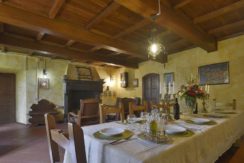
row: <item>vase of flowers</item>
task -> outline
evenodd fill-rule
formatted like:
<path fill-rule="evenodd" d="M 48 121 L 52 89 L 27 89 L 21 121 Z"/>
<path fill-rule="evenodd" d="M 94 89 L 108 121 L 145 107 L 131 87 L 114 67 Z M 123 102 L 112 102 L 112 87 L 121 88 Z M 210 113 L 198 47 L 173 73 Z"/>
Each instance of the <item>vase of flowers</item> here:
<path fill-rule="evenodd" d="M 178 94 L 180 97 L 185 99 L 186 106 L 189 108 L 190 113 L 194 113 L 195 110 L 197 106 L 197 99 L 205 99 L 208 95 L 203 88 L 199 86 L 199 85 L 195 83 L 191 83 L 191 84 L 181 86 L 181 90 L 178 93 Z"/>

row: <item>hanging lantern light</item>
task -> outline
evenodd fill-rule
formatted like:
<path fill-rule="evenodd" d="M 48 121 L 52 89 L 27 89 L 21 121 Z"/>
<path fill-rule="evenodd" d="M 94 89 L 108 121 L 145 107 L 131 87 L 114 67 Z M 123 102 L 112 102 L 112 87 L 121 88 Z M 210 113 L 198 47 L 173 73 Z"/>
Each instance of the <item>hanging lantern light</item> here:
<path fill-rule="evenodd" d="M 151 35 L 148 41 L 149 45 L 148 46 L 148 58 L 151 59 L 156 59 L 158 55 L 162 53 L 164 54 L 165 52 L 165 48 L 164 46 L 160 41 L 159 37 L 157 35 L 157 28 L 153 28 L 151 32 Z M 161 15 L 161 13 L 160 0 L 158 0 L 158 13 L 154 15 L 151 17 L 153 21 L 154 22 L 155 22 L 157 17 Z"/>

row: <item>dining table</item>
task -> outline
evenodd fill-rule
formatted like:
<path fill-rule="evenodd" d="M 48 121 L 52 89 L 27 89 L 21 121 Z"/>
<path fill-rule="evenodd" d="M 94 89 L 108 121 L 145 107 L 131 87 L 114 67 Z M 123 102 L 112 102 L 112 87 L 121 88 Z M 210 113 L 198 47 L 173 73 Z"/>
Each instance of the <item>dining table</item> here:
<path fill-rule="evenodd" d="M 186 136 L 182 135 L 169 135 L 171 141 L 163 143 L 157 143 L 142 139 L 138 136 L 142 131 L 138 123 L 134 126 L 116 121 L 117 122 L 112 122 L 82 127 L 84 134 L 85 146 L 87 162 L 90 163 L 213 163 L 239 139 L 244 135 L 244 112 L 239 110 L 234 112 L 233 114 L 222 114 L 225 116 L 211 116 L 212 114 L 198 114 L 197 117 L 204 117 L 215 123 L 211 124 L 199 124 L 191 123 L 185 120 L 194 117 L 191 115 L 185 115 L 180 117 L 182 118 L 168 123 L 183 127 L 193 133 Z M 106 128 L 117 128 L 130 130 L 134 133 L 133 136 L 128 139 L 118 141 L 114 143 L 110 140 L 98 139 L 93 134 Z M 69 163 L 69 154 L 65 153 L 64 163 Z"/>

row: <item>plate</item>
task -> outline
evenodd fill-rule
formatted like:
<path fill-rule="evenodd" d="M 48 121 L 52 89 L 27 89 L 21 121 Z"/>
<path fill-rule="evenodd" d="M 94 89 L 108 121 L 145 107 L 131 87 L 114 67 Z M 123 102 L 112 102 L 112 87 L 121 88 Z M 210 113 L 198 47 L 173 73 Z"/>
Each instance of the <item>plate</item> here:
<path fill-rule="evenodd" d="M 123 130 L 125 131 L 121 134 L 111 136 L 107 136 L 103 134 L 99 131 L 96 132 L 92 135 L 96 138 L 99 139 L 110 140 L 114 140 L 127 139 L 133 136 L 135 134 L 131 131 L 129 130 Z"/>
<path fill-rule="evenodd" d="M 202 124 L 210 122 L 210 120 L 205 118 L 194 118 L 190 119 L 192 122 L 198 124 Z"/>
<path fill-rule="evenodd" d="M 165 130 L 167 134 L 174 134 L 186 132 L 186 129 L 182 127 L 175 125 L 167 125 L 166 128 L 166 130 Z"/>
<path fill-rule="evenodd" d="M 105 128 L 101 130 L 100 129 L 100 133 L 106 136 L 113 136 L 121 134 L 126 130 L 119 128 Z"/>

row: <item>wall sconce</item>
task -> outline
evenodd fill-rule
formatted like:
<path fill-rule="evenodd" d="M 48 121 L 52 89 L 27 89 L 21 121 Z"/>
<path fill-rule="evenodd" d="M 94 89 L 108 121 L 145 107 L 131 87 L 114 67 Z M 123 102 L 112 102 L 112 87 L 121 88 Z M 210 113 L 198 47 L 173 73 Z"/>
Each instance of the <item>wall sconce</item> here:
<path fill-rule="evenodd" d="M 44 60 L 44 67 L 42 73 L 42 77 L 40 78 L 38 78 L 38 84 L 39 88 L 44 89 L 49 89 L 49 78 L 47 76 L 46 64 L 46 60 Z"/>

